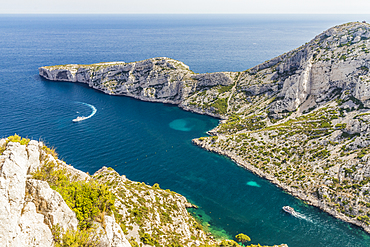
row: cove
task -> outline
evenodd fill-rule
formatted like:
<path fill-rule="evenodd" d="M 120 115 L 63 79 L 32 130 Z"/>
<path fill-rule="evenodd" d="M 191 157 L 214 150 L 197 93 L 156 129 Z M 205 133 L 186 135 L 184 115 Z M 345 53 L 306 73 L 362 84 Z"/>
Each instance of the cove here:
<path fill-rule="evenodd" d="M 63 159 L 77 168 L 93 173 L 103 166 L 112 167 L 132 180 L 145 182 L 149 184 L 159 183 L 161 188 L 170 189 L 183 194 L 201 208 L 191 212 L 202 219 L 205 226 L 219 237 L 231 237 L 241 232 L 246 233 L 251 237 L 254 243 L 272 244 L 277 243 L 286 243 L 291 246 L 313 246 L 317 245 L 336 246 L 339 241 L 346 246 L 365 246 L 369 239 L 367 234 L 316 209 L 307 205 L 287 194 L 275 186 L 240 167 L 226 158 L 203 150 L 191 144 L 192 138 L 206 135 L 206 131 L 218 125 L 217 119 L 184 111 L 174 106 L 157 103 L 148 103 L 125 97 L 109 96 L 78 84 L 51 82 L 38 78 L 39 82 L 48 93 L 54 96 L 50 102 L 45 98 L 45 104 L 58 104 L 60 107 L 51 107 L 44 112 L 37 121 L 32 121 L 20 134 L 27 133 L 34 138 L 39 135 L 55 146 Z M 203 128 L 184 131 L 171 128 L 170 123 L 177 119 L 196 119 Z M 91 111 L 85 106 L 76 104 L 77 99 L 95 106 L 98 112 L 91 118 L 76 124 L 72 122 L 76 111 L 86 115 Z M 281 211 L 283 205 L 291 205 L 303 216 L 297 219 Z M 37 126 L 47 122 L 49 128 L 45 128 L 40 135 Z M 20 123 L 17 128 L 23 128 Z"/>
<path fill-rule="evenodd" d="M 137 25 L 138 17 L 72 17 L 50 17 L 47 22 L 43 19 L 20 17 L 1 17 L 0 27 L 1 47 L 0 70 L 2 77 L 0 88 L 2 95 L 0 111 L 0 136 L 16 134 L 35 139 L 41 138 L 56 149 L 62 159 L 79 169 L 91 173 L 104 166 L 112 167 L 132 180 L 144 182 L 150 184 L 159 183 L 160 187 L 181 193 L 201 208 L 191 212 L 203 220 L 205 225 L 218 236 L 234 236 L 242 231 L 252 238 L 252 242 L 267 245 L 285 243 L 291 246 L 370 246 L 370 237 L 360 229 L 335 219 L 313 207 L 307 205 L 287 194 L 275 186 L 240 167 L 226 158 L 203 150 L 191 144 L 191 139 L 203 136 L 218 123 L 218 119 L 183 111 L 175 106 L 156 103 L 142 102 L 131 98 L 106 95 L 80 84 L 46 81 L 40 78 L 37 70 L 39 66 L 74 62 L 83 63 L 118 60 L 133 61 L 158 55 L 165 55 L 179 59 L 201 71 L 228 69 L 223 66 L 226 62 L 207 67 L 205 61 L 198 61 L 194 55 L 185 53 L 197 49 L 192 41 L 184 49 L 182 40 L 197 40 L 201 51 L 209 42 L 208 36 L 199 36 L 200 33 L 217 33 L 214 37 L 228 37 L 224 40 L 219 40 L 218 44 L 225 48 L 230 40 L 239 40 L 240 30 L 258 35 L 252 30 L 271 27 L 268 22 L 261 22 L 261 18 L 242 21 L 238 29 L 232 29 L 235 21 L 224 24 L 231 34 L 225 36 L 225 26 L 219 27 L 221 17 L 214 23 L 211 18 L 204 24 L 203 18 L 183 17 L 190 24 L 182 28 L 168 26 L 171 22 L 166 19 L 163 23 L 146 17 Z M 72 122 L 76 115 L 87 116 L 91 114 L 91 108 L 75 102 L 83 102 L 94 106 L 97 110 L 94 116 L 77 124 Z M 291 205 L 303 217 L 293 217 L 280 210 L 283 205 Z M 149 40 L 157 41 L 141 54 L 130 53 L 126 56 L 122 51 L 133 51 L 145 46 Z M 295 24 L 297 33 L 310 23 L 302 21 Z M 264 43 L 260 50 L 266 51 L 266 47 L 280 55 L 281 51 Z M 235 61 L 243 61 L 245 54 L 235 58 L 234 70 L 240 70 Z M 118 25 L 126 21 L 136 24 L 124 29 Z M 285 29 L 275 24 L 274 28 L 286 36 Z M 238 48 L 243 47 L 243 38 L 234 46 Z M 299 46 L 292 42 L 288 50 Z M 213 59 L 218 61 L 220 55 L 215 53 Z M 158 29 L 163 32 L 159 40 Z M 111 24 L 115 29 L 105 28 Z M 301 42 L 307 41 L 307 37 L 303 37 Z M 185 61 L 194 56 L 192 62 Z M 241 67 L 245 69 L 248 65 L 244 63 Z M 258 62 L 249 60 L 250 65 Z M 151 28 L 144 28 L 150 22 Z M 207 57 L 210 64 L 213 58 Z M 259 36 L 262 41 L 267 37 Z M 270 52 L 268 58 L 274 55 Z M 205 64 L 201 67 L 195 64 Z"/>

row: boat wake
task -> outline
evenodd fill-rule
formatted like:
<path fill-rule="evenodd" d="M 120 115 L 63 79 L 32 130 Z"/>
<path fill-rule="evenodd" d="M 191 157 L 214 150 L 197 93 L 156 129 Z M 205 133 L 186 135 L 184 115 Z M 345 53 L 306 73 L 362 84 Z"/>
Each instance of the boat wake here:
<path fill-rule="evenodd" d="M 291 207 L 287 206 L 285 206 L 281 209 L 287 213 L 288 213 L 293 216 L 297 218 L 305 220 L 310 222 L 313 223 L 313 221 L 308 217 L 303 214 L 300 213 L 296 211 Z"/>
<path fill-rule="evenodd" d="M 97 110 L 93 105 L 81 102 L 76 102 L 79 103 L 80 103 L 84 105 L 89 106 L 92 110 L 91 114 L 88 116 L 87 117 L 83 116 L 79 116 L 71 121 L 76 122 L 77 122 L 85 120 L 90 118 L 96 114 Z"/>
<path fill-rule="evenodd" d="M 299 213 L 300 212 L 295 212 L 295 215 L 293 215 L 294 217 L 305 220 L 309 222 L 313 223 L 313 220 L 303 214 Z"/>

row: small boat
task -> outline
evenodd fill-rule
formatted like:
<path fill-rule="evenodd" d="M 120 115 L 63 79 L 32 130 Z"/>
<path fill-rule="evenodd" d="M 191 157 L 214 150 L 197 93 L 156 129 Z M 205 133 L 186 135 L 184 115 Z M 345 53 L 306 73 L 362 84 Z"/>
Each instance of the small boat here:
<path fill-rule="evenodd" d="M 82 117 L 78 116 L 77 118 L 72 120 L 73 122 L 77 122 L 87 119 L 87 117 Z"/>
<path fill-rule="evenodd" d="M 298 214 L 297 213 L 292 207 L 288 206 L 283 206 L 282 209 L 286 212 L 294 216 Z"/>

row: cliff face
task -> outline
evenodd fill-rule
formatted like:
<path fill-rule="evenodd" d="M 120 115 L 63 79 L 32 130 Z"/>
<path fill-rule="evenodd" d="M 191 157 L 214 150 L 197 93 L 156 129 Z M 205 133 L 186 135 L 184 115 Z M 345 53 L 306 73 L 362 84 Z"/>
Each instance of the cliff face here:
<path fill-rule="evenodd" d="M 54 246 L 56 235 L 53 235 L 53 230 L 57 225 L 63 233 L 69 230 L 77 230 L 78 220 L 75 213 L 66 203 L 62 196 L 56 191 L 50 188 L 48 182 L 32 179 L 31 173 L 41 167 L 45 161 L 54 162 L 68 169 L 70 173 L 74 175 L 75 179 L 89 179 L 88 175 L 69 166 L 44 151 L 44 146 L 41 142 L 31 141 L 25 146 L 18 142 L 7 141 L 6 139 L 0 139 L 0 145 L 1 149 L 0 156 L 0 223 L 0 241 L 3 246 Z M 106 227 L 104 231 L 101 231 L 101 237 L 100 246 L 131 246 L 124 236 L 118 224 L 108 214 L 104 219 Z"/>
<path fill-rule="evenodd" d="M 154 58 L 143 61 L 128 63 L 119 62 L 107 63 L 102 63 L 87 65 L 66 65 L 43 67 L 39 68 L 40 75 L 49 80 L 60 81 L 78 82 L 87 84 L 94 89 L 100 90 L 108 94 L 130 96 L 141 100 L 155 102 L 161 102 L 175 104 L 179 104 L 190 95 L 197 91 L 210 87 L 214 87 L 218 85 L 229 85 L 233 83 L 232 73 L 216 73 L 199 75 L 194 73 L 183 63 L 169 58 Z M 220 116 L 216 113 L 208 112 L 216 116 Z"/>
<path fill-rule="evenodd" d="M 354 22 L 332 27 L 301 47 L 242 72 L 228 72 L 205 74 L 193 74 L 183 63 L 167 58 L 157 58 L 135 63 L 124 63 L 85 65 L 72 65 L 40 67 L 40 75 L 51 80 L 77 81 L 87 83 L 94 88 L 113 94 L 130 96 L 144 100 L 165 102 L 177 104 L 184 109 L 225 119 L 211 133 L 213 137 L 199 138 L 193 142 L 208 150 L 229 156 L 242 166 L 271 181 L 292 194 L 320 208 L 336 217 L 363 227 L 366 231 L 370 232 L 370 136 L 368 132 L 370 128 L 370 24 Z"/>

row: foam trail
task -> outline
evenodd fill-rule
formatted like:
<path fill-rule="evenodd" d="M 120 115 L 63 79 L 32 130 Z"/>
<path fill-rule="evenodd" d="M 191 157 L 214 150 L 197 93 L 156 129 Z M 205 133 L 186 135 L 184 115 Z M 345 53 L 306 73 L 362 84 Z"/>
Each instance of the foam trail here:
<path fill-rule="evenodd" d="M 92 111 L 90 115 L 86 117 L 82 116 L 83 117 L 77 117 L 80 118 L 78 121 L 86 120 L 86 119 L 90 118 L 96 114 L 97 110 L 93 105 L 81 102 L 76 102 L 79 103 L 80 103 L 89 107 L 93 110 Z"/>
<path fill-rule="evenodd" d="M 95 115 L 95 114 L 97 111 L 97 109 L 92 105 L 85 103 L 81 103 L 88 106 L 92 109 L 92 113 L 88 116 L 84 119 L 86 119 L 90 118 Z"/>
<path fill-rule="evenodd" d="M 311 220 L 311 219 L 300 213 L 296 212 L 296 214 L 294 216 L 297 218 L 303 219 L 312 223 L 314 222 Z"/>

